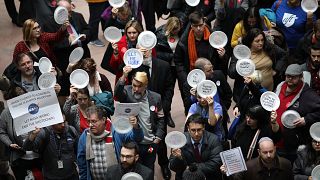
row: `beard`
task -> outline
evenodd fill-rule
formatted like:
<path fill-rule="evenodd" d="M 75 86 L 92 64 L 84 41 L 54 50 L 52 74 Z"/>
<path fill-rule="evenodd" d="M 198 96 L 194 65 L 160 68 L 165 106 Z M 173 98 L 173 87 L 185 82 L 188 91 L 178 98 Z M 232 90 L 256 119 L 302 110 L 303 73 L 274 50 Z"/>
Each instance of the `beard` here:
<path fill-rule="evenodd" d="M 133 170 L 134 168 L 136 163 L 134 162 L 130 164 L 131 163 L 125 162 L 121 162 L 121 167 L 124 172 L 127 173 Z"/>
<path fill-rule="evenodd" d="M 311 62 L 312 66 L 316 69 L 320 69 L 320 62 L 316 61 L 318 62 L 314 62 L 312 59 Z"/>
<path fill-rule="evenodd" d="M 140 93 L 135 93 L 134 91 L 133 96 L 136 100 L 140 100 L 142 98 L 142 94 Z"/>

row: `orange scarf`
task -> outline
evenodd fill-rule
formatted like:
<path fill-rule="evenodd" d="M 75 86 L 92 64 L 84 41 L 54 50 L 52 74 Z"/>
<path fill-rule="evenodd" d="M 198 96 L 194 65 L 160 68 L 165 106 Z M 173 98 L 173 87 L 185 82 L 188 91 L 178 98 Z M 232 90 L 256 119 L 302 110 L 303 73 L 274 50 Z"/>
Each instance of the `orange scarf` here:
<path fill-rule="evenodd" d="M 197 56 L 197 52 L 195 42 L 194 32 L 193 29 L 191 29 L 188 35 L 188 50 L 189 60 L 190 70 L 192 70 L 194 69 L 195 61 L 196 61 L 198 57 Z M 206 25 L 204 28 L 204 32 L 203 39 L 205 40 L 209 40 L 210 32 L 208 27 Z"/>

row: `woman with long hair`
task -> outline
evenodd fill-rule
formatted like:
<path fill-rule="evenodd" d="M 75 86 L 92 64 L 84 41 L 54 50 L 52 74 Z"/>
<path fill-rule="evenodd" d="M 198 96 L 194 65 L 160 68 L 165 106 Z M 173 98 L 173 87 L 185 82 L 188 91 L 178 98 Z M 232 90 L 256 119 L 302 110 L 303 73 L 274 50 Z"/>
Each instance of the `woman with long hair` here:
<path fill-rule="evenodd" d="M 34 62 L 38 62 L 41 57 L 45 57 L 49 58 L 54 66 L 56 65 L 57 61 L 55 54 L 54 55 L 52 44 L 56 43 L 64 39 L 68 34 L 66 30 L 69 25 L 69 22 L 67 21 L 61 26 L 60 30 L 55 33 L 50 33 L 42 32 L 41 29 L 40 25 L 33 19 L 29 19 L 24 22 L 22 30 L 23 34 L 23 40 L 17 43 L 15 47 L 13 55 L 13 59 L 15 59 L 18 54 L 23 53 L 28 53 L 32 58 Z"/>
<path fill-rule="evenodd" d="M 286 64 L 286 60 L 287 54 L 284 50 L 266 40 L 265 35 L 263 31 L 257 28 L 252 28 L 247 34 L 243 40 L 243 44 L 250 48 L 251 52 L 251 59 L 255 65 L 256 70 L 261 71 L 262 75 L 262 80 L 261 85 L 267 89 L 267 90 L 272 91 L 277 84 L 283 80 L 284 72 Z M 238 103 L 239 96 L 244 86 L 243 77 L 238 74 L 236 70 L 236 64 L 238 59 L 233 56 L 231 59 L 229 69 L 229 76 L 233 79 L 235 79 L 234 86 L 234 100 Z"/>
<path fill-rule="evenodd" d="M 231 40 L 231 47 L 233 48 L 237 45 L 242 42 L 243 37 L 245 37 L 248 32 L 253 28 L 257 28 L 261 30 L 267 30 L 271 29 L 272 26 L 269 20 L 265 17 L 261 17 L 259 13 L 259 9 L 256 7 L 250 7 L 245 13 L 243 19 L 238 23 L 236 25 L 233 32 Z"/>
<path fill-rule="evenodd" d="M 261 137 L 267 137 L 271 138 L 275 143 L 279 140 L 281 135 L 279 126 L 276 121 L 276 113 L 274 110 L 271 114 L 267 111 L 260 105 L 256 105 L 248 109 L 246 114 L 245 121 L 240 124 L 236 132 L 234 137 L 231 142 L 232 147 L 240 147 L 245 158 L 248 157 L 248 153 L 250 149 L 251 144 L 256 145 Z M 254 158 L 258 156 L 257 150 L 258 146 L 257 146 L 253 149 L 252 155 L 246 159 Z M 257 136 L 257 139 L 255 143 L 252 143 L 255 136 Z"/>

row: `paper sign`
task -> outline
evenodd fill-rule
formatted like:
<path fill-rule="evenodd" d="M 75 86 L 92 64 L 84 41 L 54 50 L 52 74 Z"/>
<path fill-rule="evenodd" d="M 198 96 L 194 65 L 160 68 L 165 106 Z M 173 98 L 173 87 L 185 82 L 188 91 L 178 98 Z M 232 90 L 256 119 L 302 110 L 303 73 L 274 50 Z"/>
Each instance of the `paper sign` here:
<path fill-rule="evenodd" d="M 14 98 L 7 101 L 8 107 L 13 118 L 14 127 L 17 135 L 25 134 L 31 131 L 35 130 L 35 127 L 41 128 L 44 127 L 63 122 L 63 119 L 60 107 L 58 101 L 57 96 L 53 88 L 48 89 L 33 91 Z"/>
<path fill-rule="evenodd" d="M 115 102 L 115 111 L 114 116 L 118 117 L 123 116 L 125 117 L 136 116 L 139 114 L 140 108 L 140 103 L 125 103 Z"/>
<path fill-rule="evenodd" d="M 229 176 L 236 173 L 237 173 L 248 170 L 247 169 L 246 164 L 240 147 L 238 147 L 226 151 L 220 152 L 220 156 L 223 163 L 226 167 L 227 171 L 226 175 Z"/>

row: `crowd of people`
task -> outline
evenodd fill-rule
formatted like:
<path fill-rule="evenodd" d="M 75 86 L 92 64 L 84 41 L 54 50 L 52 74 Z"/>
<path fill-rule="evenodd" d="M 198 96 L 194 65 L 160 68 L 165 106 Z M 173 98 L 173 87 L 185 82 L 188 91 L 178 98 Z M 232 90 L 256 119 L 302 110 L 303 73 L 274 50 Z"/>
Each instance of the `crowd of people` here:
<path fill-rule="evenodd" d="M 173 178 L 172 170 L 176 180 L 233 179 L 312 180 L 312 169 L 320 164 L 320 143 L 319 128 L 315 134 L 311 127 L 320 124 L 320 10 L 305 12 L 301 6 L 301 0 L 202 0 L 196 5 L 191 6 L 189 1 L 179 0 L 128 0 L 120 7 L 112 7 L 107 0 L 87 0 L 90 16 L 88 24 L 71 0 L 22 0 L 18 13 L 12 0 L 5 0 L 5 4 L 13 23 L 22 28 L 23 39 L 13 49 L 12 62 L 8 64 L 0 79 L 0 85 L 5 101 L 30 92 L 40 90 L 38 80 L 42 73 L 38 64 L 41 58 L 46 57 L 51 61 L 52 66 L 49 73 L 55 76 L 57 80 L 53 88 L 59 100 L 63 119 L 58 124 L 41 128 L 36 127 L 33 131 L 20 135 L 16 131 L 13 115 L 9 108 L 1 104 L 0 127 L 0 179 L 10 179 L 24 180 L 27 176 L 37 180 L 80 180 L 120 179 L 129 172 L 135 172 L 147 180 L 155 179 L 154 172 L 157 158 L 162 177 L 155 178 L 167 180 Z M 115 101 L 122 103 L 140 103 L 139 115 L 127 117 L 132 129 L 125 133 L 117 131 L 113 125 L 115 106 Z M 239 146 L 247 166 L 246 171 L 227 176 L 227 165 L 222 163 L 219 153 Z M 122 36 L 119 41 L 109 43 L 101 60 L 92 59 L 88 44 L 100 47 L 106 46 L 98 37 L 100 22 L 103 31 L 107 28 L 113 26 L 121 30 Z M 203 71 L 206 79 L 215 83 L 218 92 L 213 96 L 203 97 L 195 88 L 188 84 L 187 76 L 194 68 Z M 255 66 L 255 72 L 249 76 L 242 76 L 237 69 L 238 58 L 233 54 L 233 49 L 238 45 L 246 45 L 250 51 L 250 59 Z M 180 129 L 186 138 L 186 144 L 180 148 L 168 148 L 165 142 L 167 126 Z M 267 91 L 273 91 L 280 100 L 278 109 L 268 111 L 261 105 L 260 98 Z M 137 69 L 125 64 L 125 52 L 133 47 L 142 53 L 142 63 Z M 69 82 L 70 73 L 79 69 L 85 71 L 89 77 L 87 87 L 79 88 Z M 215 48 L 211 45 L 209 36 L 216 31 L 223 31 L 229 39 L 224 47 Z M 154 33 L 157 42 L 153 48 L 147 48 L 138 43 L 138 36 L 145 31 Z M 65 7 L 68 12 L 68 19 L 62 24 L 55 23 L 54 14 L 56 7 Z M 186 117 L 184 127 L 177 127 L 175 121 L 171 116 L 171 107 L 183 112 Z M 282 115 L 289 110 L 295 111 L 301 116 L 294 119 L 290 128 L 282 122 Z M 75 63 L 68 62 L 71 52 L 81 46 L 84 52 L 81 59 Z M 177 80 L 183 107 L 173 104 L 174 88 Z M 101 62 L 101 67 L 116 75 L 115 82 L 109 82 L 110 78 L 98 71 L 96 62 Z M 161 18 L 166 13 L 165 23 L 156 29 L 156 17 Z M 229 85 L 228 78 L 234 79 L 234 85 Z M 76 43 L 72 43 L 76 37 L 80 37 Z M 228 114 L 229 109 L 233 109 L 233 114 Z M 142 26 L 143 19 L 146 29 Z M 233 100 L 235 107 L 231 106 Z"/>

